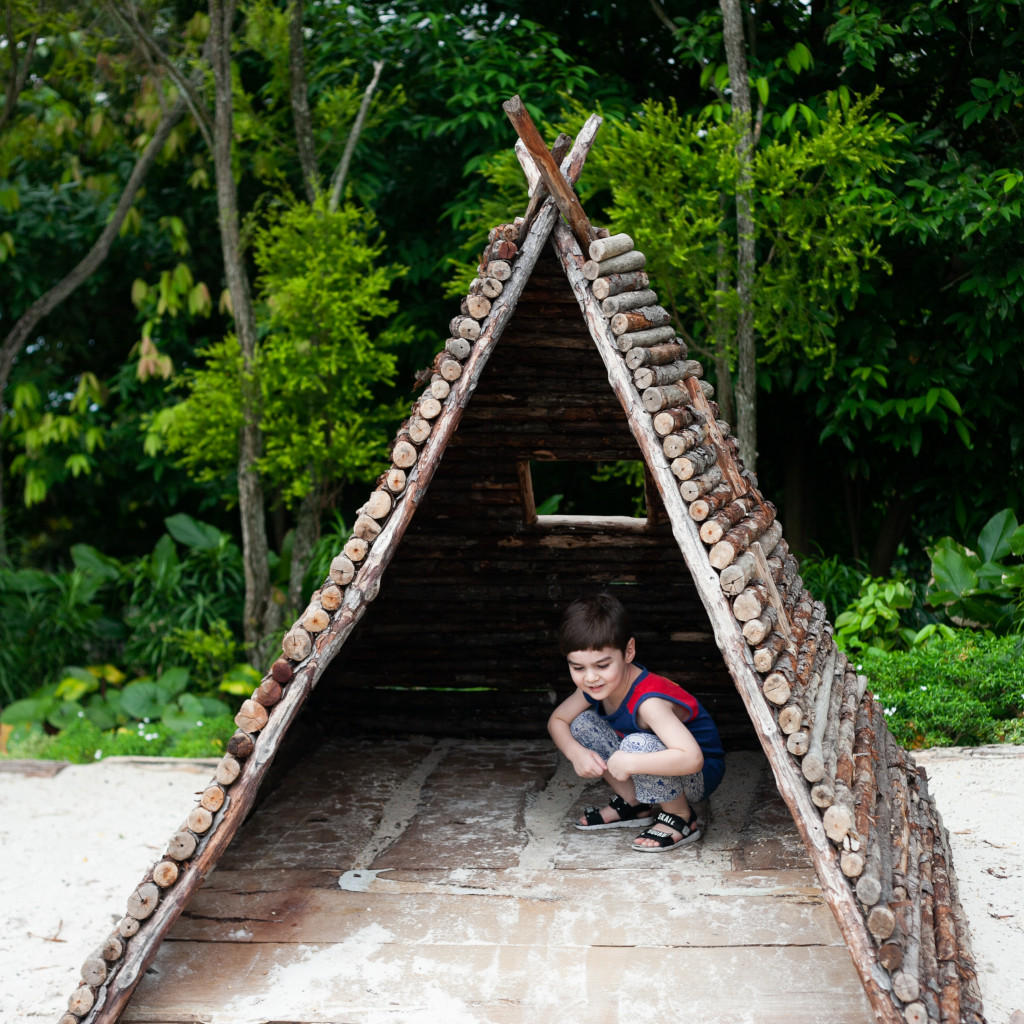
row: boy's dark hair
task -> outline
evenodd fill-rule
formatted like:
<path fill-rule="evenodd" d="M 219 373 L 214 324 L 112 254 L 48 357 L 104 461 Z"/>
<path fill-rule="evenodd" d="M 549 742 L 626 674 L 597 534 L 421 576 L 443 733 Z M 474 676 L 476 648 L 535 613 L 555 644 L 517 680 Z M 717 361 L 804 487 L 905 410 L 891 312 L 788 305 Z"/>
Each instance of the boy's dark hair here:
<path fill-rule="evenodd" d="M 624 652 L 632 635 L 628 614 L 622 604 L 610 594 L 603 592 L 591 597 L 578 599 L 568 606 L 564 614 L 558 635 L 559 648 L 564 657 L 575 651 L 600 651 L 608 646 Z"/>

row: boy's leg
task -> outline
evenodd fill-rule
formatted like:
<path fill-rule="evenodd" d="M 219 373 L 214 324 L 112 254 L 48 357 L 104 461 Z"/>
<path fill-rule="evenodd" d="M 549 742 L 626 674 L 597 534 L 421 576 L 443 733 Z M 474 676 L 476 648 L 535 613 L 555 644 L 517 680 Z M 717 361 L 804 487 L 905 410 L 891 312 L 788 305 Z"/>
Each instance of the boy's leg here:
<path fill-rule="evenodd" d="M 705 798 L 703 771 L 685 776 L 665 776 L 637 775 L 632 778 L 638 799 L 646 803 L 659 803 L 663 811 L 680 817 L 686 822 L 692 822 L 695 816 L 691 807 Z M 648 733 L 635 733 L 624 738 L 619 749 L 626 751 L 644 753 L 662 751 L 666 747 L 655 735 Z M 648 846 L 655 847 L 659 845 L 656 840 L 638 838 L 633 845 L 640 847 Z M 675 841 L 682 839 L 682 833 L 659 822 L 658 828 L 670 832 Z"/>
<path fill-rule="evenodd" d="M 569 724 L 571 735 L 582 745 L 595 752 L 606 761 L 614 753 L 620 749 L 620 739 L 613 729 L 592 710 L 587 709 Z M 603 777 L 615 794 L 632 807 L 639 803 L 633 781 L 615 779 L 606 770 Z M 581 827 L 599 827 L 588 823 L 588 819 L 599 813 L 601 823 L 613 824 L 623 817 L 614 806 L 608 805 L 599 810 L 589 807 L 586 814 L 576 824 Z M 635 820 L 641 823 L 651 820 L 650 815 L 641 815 L 629 819 L 631 823 Z"/>

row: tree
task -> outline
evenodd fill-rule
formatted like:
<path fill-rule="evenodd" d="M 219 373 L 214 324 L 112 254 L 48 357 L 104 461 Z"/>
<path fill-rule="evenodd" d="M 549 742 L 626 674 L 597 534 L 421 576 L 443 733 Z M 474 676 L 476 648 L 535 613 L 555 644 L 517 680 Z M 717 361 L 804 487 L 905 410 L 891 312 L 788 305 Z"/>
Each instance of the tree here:
<path fill-rule="evenodd" d="M 88 34 L 64 11 L 13 4 L 7 8 L 6 45 L 3 49 L 4 103 L 0 117 L 0 175 L 14 175 L 16 184 L 4 189 L 4 206 L 17 211 L 25 188 L 24 165 L 39 156 L 31 150 L 49 146 L 70 156 L 81 181 L 82 169 L 77 147 L 104 155 L 105 150 L 129 143 L 119 130 L 112 130 L 101 96 L 103 87 L 98 80 L 83 75 L 82 38 L 89 41 L 97 58 L 104 53 L 104 44 Z M 0 343 L 0 419 L 3 419 L 5 394 L 15 362 L 40 322 L 71 296 L 100 267 L 133 210 L 139 191 L 149 172 L 166 148 L 186 106 L 182 98 L 173 94 L 161 100 L 161 112 L 156 125 L 145 124 L 134 145 L 141 148 L 106 223 L 85 255 L 61 278 L 25 307 Z M 26 91 L 32 65 L 40 59 L 45 64 L 45 88 L 30 90 L 43 96 L 41 101 Z M 0 457 L 0 558 L 6 557 L 6 513 L 3 490 L 3 463 Z M 0 261 L 15 264 L 18 238 L 6 232 L 0 250 Z M 84 183 L 101 197 L 116 194 L 110 182 L 98 186 L 95 178 Z M 89 461 L 79 454 L 68 466 L 75 474 L 89 469 Z M 52 127 L 56 113 L 56 137 L 44 128 L 39 141 L 26 138 L 43 126 Z M 29 502 L 39 498 L 40 480 L 27 493 Z M 82 137 L 96 139 L 106 130 L 106 138 L 92 146 Z M 38 401 L 21 404 L 22 417 Z M 162 90 L 159 80 L 148 83 L 153 90 Z M 45 433 L 36 432 L 37 443 L 44 443 Z M 76 102 L 68 102 L 67 95 L 72 93 Z"/>
<path fill-rule="evenodd" d="M 381 385 L 393 382 L 397 350 L 409 341 L 409 331 L 388 323 L 397 305 L 387 294 L 405 268 L 381 264 L 382 247 L 372 215 L 350 203 L 332 211 L 323 197 L 311 207 L 303 202 L 272 214 L 255 239 L 261 341 L 247 372 L 230 338 L 207 351 L 205 365 L 187 374 L 182 382 L 187 397 L 154 417 L 150 444 L 166 443 L 191 473 L 201 479 L 221 479 L 237 458 L 237 437 L 243 414 L 236 380 L 249 371 L 259 387 L 263 452 L 256 468 L 266 488 L 297 514 L 287 603 L 293 609 L 302 602 L 301 583 L 323 511 L 336 505 L 347 482 L 372 479 L 380 470 L 397 411 L 382 401 Z"/>

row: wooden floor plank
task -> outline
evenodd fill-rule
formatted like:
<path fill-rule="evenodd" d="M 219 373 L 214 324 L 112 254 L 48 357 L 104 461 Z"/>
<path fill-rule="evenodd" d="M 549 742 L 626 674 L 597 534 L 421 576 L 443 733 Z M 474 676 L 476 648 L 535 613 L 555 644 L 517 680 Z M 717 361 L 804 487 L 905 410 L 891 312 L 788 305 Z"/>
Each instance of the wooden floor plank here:
<path fill-rule="evenodd" d="M 798 895 L 704 895 L 701 914 L 690 913 L 691 901 L 671 888 L 643 892 L 639 887 L 613 886 L 613 891 L 590 892 L 579 898 L 474 894 L 404 893 L 384 894 L 300 889 L 263 895 L 199 894 L 173 930 L 172 938 L 211 942 L 344 943 L 356 930 L 376 923 L 411 944 L 445 941 L 469 944 L 542 944 L 547 940 L 563 946 L 588 946 L 594 942 L 595 930 L 614 935 L 617 943 L 632 946 L 842 945 L 842 941 L 828 907 L 820 900 Z"/>
<path fill-rule="evenodd" d="M 728 950 L 630 948 L 610 943 L 583 949 L 548 944 L 537 946 L 418 945 L 407 951 L 382 927 L 372 926 L 346 944 L 281 946 L 166 942 L 123 1019 L 126 1024 L 153 1024 L 157 1022 L 298 1021 L 364 1024 L 381 1021 L 463 1024 L 626 1024 L 633 1021 L 697 1020 L 719 1024 L 870 1024 L 871 1011 L 844 947 L 751 947 Z M 296 1006 L 296 992 L 302 993 L 302 1006 Z"/>
<path fill-rule="evenodd" d="M 570 827 L 583 805 L 607 800 L 605 788 L 576 778 L 545 741 L 411 739 L 380 744 L 359 741 L 331 742 L 284 778 L 250 820 L 165 942 L 122 1019 L 139 1024 L 263 1024 L 276 1021 L 294 1024 L 608 1024 L 695 1019 L 720 1024 L 869 1023 L 871 1009 L 761 753 L 731 755 L 725 782 L 714 799 L 703 841 L 664 856 L 640 856 L 628 850 L 635 828 L 585 833 Z"/>

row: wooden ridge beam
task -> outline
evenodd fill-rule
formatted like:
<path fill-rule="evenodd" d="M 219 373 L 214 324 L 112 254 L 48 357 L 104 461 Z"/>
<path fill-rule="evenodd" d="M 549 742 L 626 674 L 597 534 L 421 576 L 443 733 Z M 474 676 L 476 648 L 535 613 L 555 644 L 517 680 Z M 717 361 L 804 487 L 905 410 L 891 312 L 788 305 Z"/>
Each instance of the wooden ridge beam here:
<path fill-rule="evenodd" d="M 541 181 L 553 198 L 559 210 L 568 221 L 581 247 L 586 250 L 596 234 L 574 192 L 563 176 L 554 158 L 537 129 L 525 106 L 518 95 L 503 103 L 503 108 L 535 164 Z"/>

